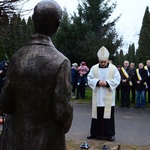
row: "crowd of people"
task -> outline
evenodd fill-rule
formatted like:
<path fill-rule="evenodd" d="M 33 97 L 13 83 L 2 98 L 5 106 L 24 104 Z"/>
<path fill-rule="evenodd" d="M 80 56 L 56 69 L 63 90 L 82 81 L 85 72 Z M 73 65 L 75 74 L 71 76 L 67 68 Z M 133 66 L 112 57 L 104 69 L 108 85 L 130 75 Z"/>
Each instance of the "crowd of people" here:
<path fill-rule="evenodd" d="M 147 100 L 150 104 L 150 60 L 147 60 L 146 65 L 144 67 L 144 63 L 140 62 L 137 66 L 137 68 L 135 67 L 135 63 L 131 62 L 130 64 L 128 60 L 124 61 L 122 66 L 118 64 L 118 67 L 114 66 L 112 61 L 109 61 L 109 52 L 104 46 L 99 49 L 99 50 L 97 54 L 99 62 L 98 64 L 92 66 L 87 76 L 88 82 L 89 87 L 92 89 L 92 115 L 90 133 L 87 137 L 87 139 L 101 139 L 105 140 L 114 141 L 115 139 L 115 126 L 114 122 L 115 118 L 114 116 L 115 110 L 115 101 L 117 97 L 120 101 L 120 108 L 125 107 L 130 108 L 130 103 L 132 102 L 135 106 L 135 108 L 140 108 L 145 109 L 146 99 L 146 95 L 149 95 Z"/>
<path fill-rule="evenodd" d="M 136 108 L 140 108 L 145 109 L 146 105 L 146 103 L 147 101 L 150 105 L 150 60 L 147 60 L 146 63 L 145 67 L 143 62 L 139 63 L 136 67 L 134 62 L 129 63 L 129 61 L 127 60 L 125 60 L 122 66 L 120 65 L 117 66 L 121 76 L 121 81 L 117 88 L 116 89 L 116 99 L 120 100 L 120 107 L 125 107 L 130 108 L 131 104 L 132 103 L 135 107 Z M 71 74 L 72 94 L 72 98 L 76 98 L 77 99 L 81 98 L 84 99 L 85 97 L 85 88 L 88 83 L 87 82 L 87 76 L 89 72 L 89 68 L 87 66 L 85 61 L 82 61 L 79 67 L 77 63 L 73 63 L 71 69 Z M 114 63 L 112 62 L 108 61 L 110 62 L 108 63 Z"/>
<path fill-rule="evenodd" d="M 129 63 L 129 61 L 127 60 L 125 60 L 122 67 L 119 65 L 118 64 L 118 69 L 120 73 L 121 77 L 121 81 L 119 85 L 116 90 L 116 97 L 121 100 L 121 104 L 120 107 L 125 107 L 130 108 L 132 102 L 135 107 L 136 108 L 140 108 L 145 109 L 146 105 L 146 102 L 150 103 L 150 60 L 148 60 L 147 59 L 146 64 L 144 67 L 144 63 L 140 62 L 136 68 L 134 62 Z"/>

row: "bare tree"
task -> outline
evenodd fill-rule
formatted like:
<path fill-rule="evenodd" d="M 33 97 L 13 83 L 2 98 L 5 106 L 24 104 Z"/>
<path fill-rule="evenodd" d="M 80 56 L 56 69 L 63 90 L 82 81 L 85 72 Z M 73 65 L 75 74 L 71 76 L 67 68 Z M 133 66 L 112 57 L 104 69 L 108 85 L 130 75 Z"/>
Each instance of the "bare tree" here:
<path fill-rule="evenodd" d="M 29 13 L 31 10 L 32 9 L 26 10 L 23 9 L 24 4 L 28 2 L 30 0 L 0 0 L 0 19 L 2 22 L 2 19 L 6 17 L 6 14 L 8 19 L 9 19 L 14 15 L 12 14 L 17 14 L 24 15 L 24 13 Z"/>
<path fill-rule="evenodd" d="M 23 8 L 24 4 L 28 2 L 30 0 L 0 0 L 0 40 L 3 39 L 7 39 L 9 37 L 9 33 L 11 32 L 10 26 L 14 25 L 12 26 L 18 25 L 18 24 L 17 20 L 12 22 L 13 21 L 10 21 L 13 16 L 15 15 L 22 16 L 28 13 L 30 13 L 31 10 L 24 10 Z"/>

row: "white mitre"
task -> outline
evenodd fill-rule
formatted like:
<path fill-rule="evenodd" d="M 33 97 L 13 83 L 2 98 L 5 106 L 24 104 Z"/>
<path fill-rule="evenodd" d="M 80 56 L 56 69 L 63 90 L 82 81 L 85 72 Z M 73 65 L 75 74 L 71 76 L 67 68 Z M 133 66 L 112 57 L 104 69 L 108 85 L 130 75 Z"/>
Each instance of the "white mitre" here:
<path fill-rule="evenodd" d="M 102 46 L 97 53 L 97 55 L 100 61 L 101 60 L 108 60 L 109 58 L 109 51 L 103 46 Z"/>

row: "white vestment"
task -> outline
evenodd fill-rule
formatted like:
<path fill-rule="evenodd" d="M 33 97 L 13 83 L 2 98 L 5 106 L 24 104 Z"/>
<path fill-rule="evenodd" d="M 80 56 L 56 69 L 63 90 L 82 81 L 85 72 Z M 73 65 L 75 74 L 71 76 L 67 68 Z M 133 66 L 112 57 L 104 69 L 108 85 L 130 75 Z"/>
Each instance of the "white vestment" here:
<path fill-rule="evenodd" d="M 113 64 L 109 64 L 107 68 L 99 68 L 99 64 L 96 64 L 91 68 L 89 73 L 87 77 L 88 81 L 88 85 L 92 88 L 93 91 L 92 96 L 92 118 L 98 119 L 97 118 L 97 107 L 105 107 L 105 108 L 107 112 L 107 110 L 106 108 L 109 108 L 109 104 L 111 108 L 111 106 L 115 106 L 115 90 L 120 83 L 121 78 L 118 70 Z M 109 87 L 110 88 L 106 87 L 97 86 L 97 82 L 100 80 L 106 81 L 109 85 Z M 110 110 L 108 110 L 109 111 L 110 114 Z M 110 117 L 105 117 L 108 118 Z"/>

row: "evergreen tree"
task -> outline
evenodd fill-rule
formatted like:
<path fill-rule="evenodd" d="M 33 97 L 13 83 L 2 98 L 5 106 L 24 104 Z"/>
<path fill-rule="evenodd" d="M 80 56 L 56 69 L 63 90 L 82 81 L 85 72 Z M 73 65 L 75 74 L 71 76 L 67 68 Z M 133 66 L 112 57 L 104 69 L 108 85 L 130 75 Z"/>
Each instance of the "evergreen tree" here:
<path fill-rule="evenodd" d="M 34 32 L 33 22 L 31 17 L 29 16 L 28 20 L 27 21 L 27 33 L 28 37 L 27 42 L 29 40 L 31 36 Z"/>
<path fill-rule="evenodd" d="M 74 12 L 73 17 L 72 15 L 71 20 L 72 21 L 68 20 L 68 16 L 66 16 L 66 21 L 64 17 L 55 39 L 54 40 L 58 49 L 64 53 L 71 61 L 72 62 L 76 62 L 80 63 L 82 60 L 87 61 L 89 66 L 94 65 L 92 64 L 97 63 L 97 59 L 96 55 L 98 50 L 101 46 L 105 46 L 110 52 L 110 59 L 112 59 L 115 53 L 119 46 L 121 46 L 122 40 L 120 37 L 119 39 L 114 27 L 119 17 L 111 22 L 108 21 L 108 20 L 116 6 L 117 5 L 113 3 L 110 7 L 109 2 L 110 1 L 100 0 L 83 0 L 81 5 L 79 2 L 77 9 L 77 13 Z"/>
<path fill-rule="evenodd" d="M 82 5 L 79 4 L 78 9 L 78 15 L 74 16 L 74 19 L 79 18 L 80 18 L 82 25 L 84 29 L 80 28 L 82 26 L 79 26 L 78 30 L 81 31 L 81 36 L 78 43 L 79 50 L 78 51 L 80 54 L 81 56 L 81 52 L 84 54 L 82 58 L 83 61 L 86 57 L 87 60 L 93 64 L 93 62 L 97 62 L 97 57 L 95 57 L 98 50 L 101 46 L 104 46 L 109 50 L 110 54 L 110 59 L 112 59 L 116 51 L 121 44 L 121 39 L 119 39 L 114 27 L 116 22 L 118 19 L 118 18 L 110 22 L 108 20 L 116 6 L 116 5 L 114 2 L 110 7 L 109 5 L 109 1 L 101 0 L 83 0 L 82 3 Z"/>
<path fill-rule="evenodd" d="M 28 0 L 3 0 L 5 1 L 0 1 L 0 45 L 1 43 L 0 49 L 1 47 L 0 56 L 0 60 L 7 59 L 6 56 L 10 57 L 14 52 L 16 47 L 13 45 L 16 45 L 20 42 L 18 42 L 16 37 L 14 36 L 19 36 L 21 35 L 17 33 L 20 28 L 19 25 L 21 22 L 20 14 L 25 11 L 23 9 L 22 11 L 22 6 L 23 6 L 25 2 L 30 1 Z M 20 23 L 19 21 L 20 19 Z M 19 37 L 18 39 L 20 39 Z"/>
<path fill-rule="evenodd" d="M 132 62 L 136 63 L 135 54 L 135 48 L 134 43 L 132 44 L 130 44 L 128 50 L 128 55 L 126 59 L 130 62 Z"/>
<path fill-rule="evenodd" d="M 58 32 L 57 32 L 55 37 L 53 39 L 55 45 L 62 53 L 68 57 L 71 57 L 70 52 L 70 50 L 73 54 L 74 52 L 74 48 L 73 50 L 74 44 L 76 41 L 75 39 L 74 41 L 74 36 L 76 36 L 76 32 L 72 31 L 73 25 L 72 26 L 71 21 L 69 17 L 68 18 L 68 14 L 66 10 L 66 8 L 63 12 L 63 15 L 60 27 L 59 26 Z"/>
<path fill-rule="evenodd" d="M 150 18 L 149 7 L 147 7 L 145 11 L 144 17 L 143 19 L 142 26 L 140 32 L 139 39 L 139 43 L 138 41 L 139 46 L 136 54 L 137 58 L 137 63 L 141 62 L 145 63 L 147 59 L 150 59 Z"/>
<path fill-rule="evenodd" d="M 125 57 L 123 53 L 123 50 L 121 48 L 120 53 L 120 63 L 119 63 L 122 67 L 123 65 L 123 63 L 125 59 Z"/>
<path fill-rule="evenodd" d="M 120 65 L 120 56 L 117 50 L 115 56 L 114 61 L 115 59 L 114 64 L 117 65 L 115 66 Z"/>

